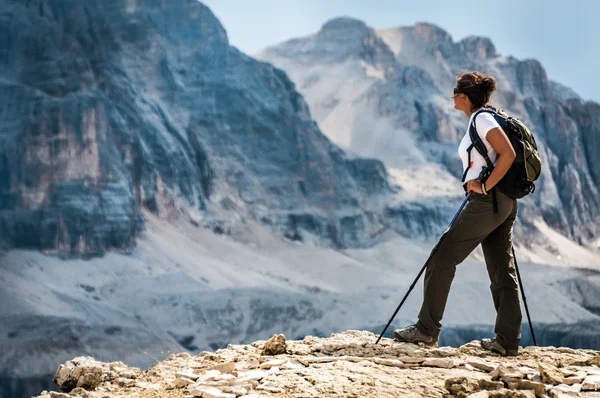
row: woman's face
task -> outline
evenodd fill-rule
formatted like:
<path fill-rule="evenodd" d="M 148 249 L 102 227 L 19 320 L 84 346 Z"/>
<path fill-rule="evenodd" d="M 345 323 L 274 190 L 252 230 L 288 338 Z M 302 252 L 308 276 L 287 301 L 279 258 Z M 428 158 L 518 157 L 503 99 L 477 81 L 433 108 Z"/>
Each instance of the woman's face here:
<path fill-rule="evenodd" d="M 454 89 L 453 99 L 454 101 L 454 108 L 458 110 L 464 111 L 466 109 L 470 109 L 470 101 L 467 96 L 466 94 L 462 93 L 456 89 L 456 86 Z"/>

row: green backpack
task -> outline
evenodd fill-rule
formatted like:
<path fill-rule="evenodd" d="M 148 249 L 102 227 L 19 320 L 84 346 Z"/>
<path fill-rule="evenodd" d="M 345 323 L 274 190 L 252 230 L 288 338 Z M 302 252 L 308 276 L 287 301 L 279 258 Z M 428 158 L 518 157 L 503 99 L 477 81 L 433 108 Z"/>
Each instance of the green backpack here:
<path fill-rule="evenodd" d="M 484 112 L 491 113 L 508 137 L 516 153 L 516 158 L 506 174 L 497 185 L 505 194 L 514 199 L 519 199 L 535 191 L 535 186 L 533 182 L 538 179 L 541 172 L 541 158 L 537 150 L 537 145 L 531 132 L 524 123 L 517 119 L 510 116 L 502 109 L 497 110 L 492 107 L 487 107 L 477 112 L 477 114 Z M 475 124 L 476 114 L 469 128 L 469 132 L 472 144 L 468 149 L 469 153 L 473 146 L 485 158 L 490 174 L 494 167 L 488 156 L 487 150 L 476 131 Z"/>

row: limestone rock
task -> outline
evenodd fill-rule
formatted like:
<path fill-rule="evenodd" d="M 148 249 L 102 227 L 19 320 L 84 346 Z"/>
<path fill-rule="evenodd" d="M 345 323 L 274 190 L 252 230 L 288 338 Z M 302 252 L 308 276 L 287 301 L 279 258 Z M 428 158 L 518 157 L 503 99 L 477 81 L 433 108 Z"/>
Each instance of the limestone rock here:
<path fill-rule="evenodd" d="M 192 371 L 186 370 L 187 371 L 183 371 L 177 372 L 175 374 L 176 378 L 181 379 L 185 378 L 193 381 L 196 381 L 200 376 Z"/>
<path fill-rule="evenodd" d="M 260 364 L 258 360 L 251 360 L 247 361 L 239 362 L 235 363 L 234 368 L 235 371 L 245 371 L 258 368 Z"/>
<path fill-rule="evenodd" d="M 489 396 L 489 392 L 487 391 L 481 391 L 474 393 L 467 396 L 469 398 L 488 398 Z"/>
<path fill-rule="evenodd" d="M 222 391 L 216 388 L 212 387 L 198 387 L 189 390 L 191 395 L 200 397 L 205 398 L 236 398 L 236 395 L 234 394 L 222 392 Z"/>
<path fill-rule="evenodd" d="M 267 342 L 255 342 L 244 347 L 230 346 L 214 354 L 206 353 L 197 356 L 173 355 L 144 372 L 120 363 L 99 363 L 90 358 L 77 358 L 61 366 L 59 380 L 64 380 L 66 374 L 83 381 L 82 374 L 96 374 L 87 369 L 99 369 L 103 383 L 91 392 L 79 387 L 68 395 L 86 398 L 139 398 L 140 391 L 150 391 L 157 396 L 170 396 L 174 393 L 189 397 L 220 398 L 284 396 L 288 398 L 338 398 L 390 396 L 396 397 L 421 396 L 463 398 L 512 398 L 571 397 L 598 390 L 600 386 L 600 369 L 587 364 L 588 354 L 582 350 L 569 350 L 539 347 L 526 347 L 520 356 L 502 358 L 500 365 L 497 355 L 478 350 L 471 344 L 458 348 L 452 347 L 419 349 L 385 339 L 377 346 L 371 344 L 375 336 L 370 332 L 348 331 L 325 338 L 307 337 L 301 341 L 285 341 L 286 353 L 276 356 L 257 356 Z M 547 381 L 555 381 L 565 375 L 582 378 L 583 383 L 543 383 L 539 371 Z M 558 369 L 549 363 L 571 363 L 567 367 Z M 50 398 L 54 393 L 45 392 L 39 397 Z M 492 369 L 488 374 L 483 369 Z M 539 370 L 534 368 L 539 362 Z"/>
<path fill-rule="evenodd" d="M 427 366 L 443 368 L 450 369 L 456 366 L 457 366 L 458 362 L 454 359 L 448 358 L 435 358 L 431 359 L 426 359 L 422 364 L 422 366 Z"/>
<path fill-rule="evenodd" d="M 600 355 L 597 355 L 592 357 L 587 360 L 587 364 L 590 366 L 594 365 L 600 367 Z"/>
<path fill-rule="evenodd" d="M 451 378 L 445 380 L 444 385 L 447 390 L 454 394 L 463 393 L 470 393 L 475 392 L 479 390 L 479 383 L 475 380 L 473 380 L 463 376 L 459 377 Z"/>
<path fill-rule="evenodd" d="M 262 355 L 275 355 L 284 354 L 286 351 L 286 340 L 284 334 L 278 334 L 271 337 L 264 345 L 262 351 Z"/>
<path fill-rule="evenodd" d="M 468 364 L 478 369 L 488 372 L 490 372 L 497 368 L 495 367 L 497 366 L 490 365 L 490 364 L 483 361 L 475 360 L 472 360 L 468 361 Z"/>
<path fill-rule="evenodd" d="M 596 391 L 600 390 L 600 375 L 589 375 L 583 380 L 582 389 L 584 391 Z"/>
<path fill-rule="evenodd" d="M 520 380 L 515 384 L 517 384 L 516 389 L 525 390 L 532 390 L 534 391 L 536 396 L 539 397 L 543 397 L 546 393 L 546 389 L 544 384 L 527 380 Z"/>
<path fill-rule="evenodd" d="M 177 378 L 172 384 L 174 388 L 180 388 L 185 387 L 194 383 L 194 381 L 190 379 L 183 377 L 181 378 Z"/>
<path fill-rule="evenodd" d="M 543 363 L 538 363 L 538 368 L 543 383 L 556 385 L 564 383 L 564 376 L 560 370 L 555 366 Z"/>
<path fill-rule="evenodd" d="M 511 366 L 499 365 L 495 370 L 490 373 L 490 377 L 494 380 L 499 380 L 503 378 L 511 378 L 520 379 L 524 377 L 524 374 L 520 371 L 515 366 Z"/>
<path fill-rule="evenodd" d="M 62 391 L 69 392 L 75 388 L 80 387 L 89 390 L 93 390 L 103 382 L 106 374 L 109 372 L 110 367 L 103 363 L 97 361 L 90 357 L 78 357 L 59 366 L 54 377 L 54 382 Z"/>
<path fill-rule="evenodd" d="M 269 369 L 276 366 L 280 366 L 286 363 L 287 363 L 288 360 L 286 359 L 277 359 L 273 360 L 267 361 L 261 364 L 260 367 L 262 369 Z"/>
<path fill-rule="evenodd" d="M 500 381 L 493 381 L 485 379 L 480 379 L 479 382 L 479 387 L 483 390 L 499 390 L 504 388 L 504 383 Z"/>
<path fill-rule="evenodd" d="M 215 366 L 210 369 L 211 370 L 217 371 L 223 373 L 231 373 L 235 368 L 235 363 L 233 362 L 226 362 L 228 363 L 220 364 Z"/>

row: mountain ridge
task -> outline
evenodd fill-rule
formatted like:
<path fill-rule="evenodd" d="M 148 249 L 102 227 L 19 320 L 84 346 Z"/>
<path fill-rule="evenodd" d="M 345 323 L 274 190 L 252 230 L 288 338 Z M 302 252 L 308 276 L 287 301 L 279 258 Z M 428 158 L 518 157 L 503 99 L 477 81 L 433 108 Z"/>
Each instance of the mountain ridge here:
<path fill-rule="evenodd" d="M 360 34 L 346 34 L 350 39 L 345 48 L 335 47 L 319 32 L 271 46 L 254 55 L 285 70 L 297 84 L 298 89 L 306 98 L 311 111 L 324 133 L 343 148 L 383 161 L 388 169 L 403 168 L 412 163 L 423 163 L 424 158 L 447 169 L 455 178 L 459 175 L 460 165 L 455 151 L 458 142 L 465 133 L 465 123 L 452 105 L 450 97 L 456 73 L 464 69 L 479 70 L 492 73 L 497 79 L 498 91 L 493 95 L 491 103 L 505 109 L 528 124 L 539 144 L 544 166 L 536 193 L 520 203 L 533 212 L 532 219 L 539 216 L 567 236 L 583 244 L 593 242 L 599 231 L 597 227 L 600 214 L 596 165 L 590 152 L 597 148 L 597 130 L 592 123 L 598 104 L 584 101 L 569 88 L 548 79 L 542 65 L 535 59 L 518 60 L 498 53 L 491 39 L 478 36 L 469 36 L 455 42 L 450 34 L 434 24 L 420 23 L 405 27 L 378 29 L 369 27 L 356 20 L 345 24 L 346 30 L 355 28 Z M 364 57 L 359 48 L 382 40 L 385 49 L 394 53 L 394 60 Z"/>

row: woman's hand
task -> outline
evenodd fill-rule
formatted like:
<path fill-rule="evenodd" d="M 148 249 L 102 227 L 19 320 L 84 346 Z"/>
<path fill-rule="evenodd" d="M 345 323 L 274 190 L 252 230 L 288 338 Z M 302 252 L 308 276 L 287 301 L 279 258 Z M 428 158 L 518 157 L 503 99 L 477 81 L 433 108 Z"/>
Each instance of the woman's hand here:
<path fill-rule="evenodd" d="M 480 180 L 474 179 L 475 180 L 471 180 L 467 181 L 467 192 L 471 192 L 472 191 L 476 193 L 483 194 L 482 187 L 481 188 L 482 184 Z"/>

